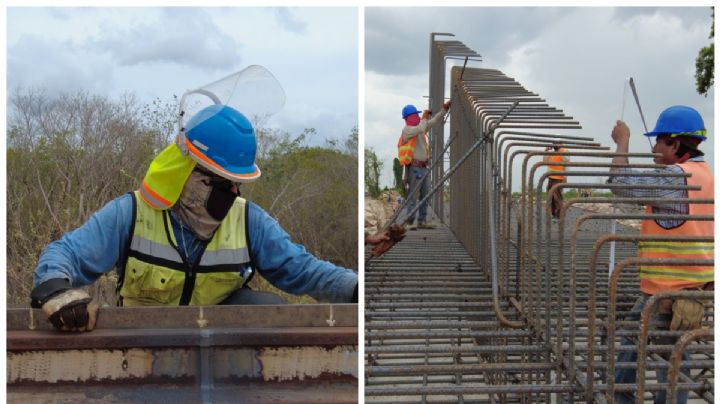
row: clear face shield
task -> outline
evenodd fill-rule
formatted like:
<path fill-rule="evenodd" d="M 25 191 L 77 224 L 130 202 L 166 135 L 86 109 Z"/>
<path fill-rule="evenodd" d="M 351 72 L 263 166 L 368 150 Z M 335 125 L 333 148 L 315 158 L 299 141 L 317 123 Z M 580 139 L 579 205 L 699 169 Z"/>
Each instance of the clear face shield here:
<path fill-rule="evenodd" d="M 282 87 L 273 74 L 264 67 L 259 65 L 252 65 L 240 71 L 218 80 L 193 90 L 186 91 L 181 98 L 179 103 L 177 144 L 182 147 L 185 143 L 185 132 L 191 129 L 186 127 L 187 122 L 200 110 L 213 105 L 221 105 L 230 107 L 240 112 L 252 121 L 257 122 L 267 118 L 281 110 L 285 103 L 285 93 Z M 213 116 L 205 116 L 205 120 Z M 204 121 L 197 121 L 196 125 Z"/>

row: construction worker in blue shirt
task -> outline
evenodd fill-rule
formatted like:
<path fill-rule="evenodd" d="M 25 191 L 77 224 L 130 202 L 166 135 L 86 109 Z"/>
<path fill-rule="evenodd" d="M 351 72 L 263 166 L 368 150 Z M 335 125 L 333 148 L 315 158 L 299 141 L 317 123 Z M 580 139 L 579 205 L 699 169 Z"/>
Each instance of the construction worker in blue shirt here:
<path fill-rule="evenodd" d="M 94 214 L 86 223 L 49 245 L 42 253 L 35 271 L 31 305 L 42 309 L 57 329 L 69 331 L 88 331 L 93 328 L 97 310 L 90 297 L 81 287 L 92 283 L 115 266 L 119 271 L 119 304 L 126 306 L 154 305 L 279 304 L 285 301 L 277 295 L 252 290 L 246 285 L 256 270 L 275 287 L 292 294 L 307 294 L 321 301 L 340 302 L 357 302 L 357 273 L 316 258 L 299 245 L 293 243 L 280 225 L 261 208 L 239 196 L 239 184 L 257 179 L 261 172 L 255 163 L 256 143 L 254 127 L 242 113 L 226 105 L 215 105 L 202 110 L 192 117 L 181 131 L 175 142 L 162 151 L 151 164 L 139 190 L 116 198 Z"/>

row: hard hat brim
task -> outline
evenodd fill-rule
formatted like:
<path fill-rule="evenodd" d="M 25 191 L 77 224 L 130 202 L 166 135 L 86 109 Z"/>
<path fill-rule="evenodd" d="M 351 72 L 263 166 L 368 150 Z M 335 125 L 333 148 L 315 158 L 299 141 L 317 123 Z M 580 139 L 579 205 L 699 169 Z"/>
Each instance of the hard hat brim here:
<path fill-rule="evenodd" d="M 243 167 L 224 167 L 209 158 L 201 152 L 186 138 L 185 143 L 189 152 L 190 157 L 205 168 L 218 175 L 231 181 L 243 183 L 252 182 L 258 179 L 261 175 L 261 171 L 257 165 L 253 163 L 251 166 Z"/>

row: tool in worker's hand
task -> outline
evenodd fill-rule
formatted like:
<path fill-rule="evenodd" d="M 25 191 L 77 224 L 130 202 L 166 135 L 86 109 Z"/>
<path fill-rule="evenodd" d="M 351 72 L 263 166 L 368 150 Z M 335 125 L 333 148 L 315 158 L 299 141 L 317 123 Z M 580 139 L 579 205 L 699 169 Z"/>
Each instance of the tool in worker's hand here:
<path fill-rule="evenodd" d="M 610 278 L 614 269 L 615 257 L 615 241 L 611 241 L 609 249 L 608 272 L 608 277 Z M 631 76 L 625 80 L 623 88 L 623 93 L 622 108 L 620 114 L 620 121 L 624 120 L 624 113 L 626 102 L 627 95 L 627 91 L 629 86 L 632 81 Z M 616 234 L 616 219 L 611 219 L 611 234 L 614 235 Z M 611 214 L 615 215 L 616 211 L 614 203 L 612 206 Z M 633 92 L 635 94 L 634 89 Z"/>
<path fill-rule="evenodd" d="M 634 81 L 632 77 L 628 78 L 628 83 L 633 93 L 634 98 L 640 114 L 645 131 L 645 133 L 648 133 L 649 131 L 642 111 Z M 648 136 L 648 141 L 650 145 L 650 146 L 652 150 L 652 144 Z"/>
<path fill-rule="evenodd" d="M 628 89 L 629 85 L 629 81 L 632 79 L 629 76 L 624 82 L 623 91 L 622 106 L 620 114 L 620 120 L 624 120 L 624 112 L 626 104 L 627 94 Z"/>

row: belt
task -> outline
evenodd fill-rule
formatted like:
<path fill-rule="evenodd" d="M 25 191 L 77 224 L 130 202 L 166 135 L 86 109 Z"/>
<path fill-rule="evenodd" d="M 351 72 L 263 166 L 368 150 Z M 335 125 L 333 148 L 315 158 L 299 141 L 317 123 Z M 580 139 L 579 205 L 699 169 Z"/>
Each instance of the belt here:
<path fill-rule="evenodd" d="M 412 166 L 423 167 L 427 167 L 428 164 L 427 161 L 422 161 L 413 159 L 411 163 Z"/>

